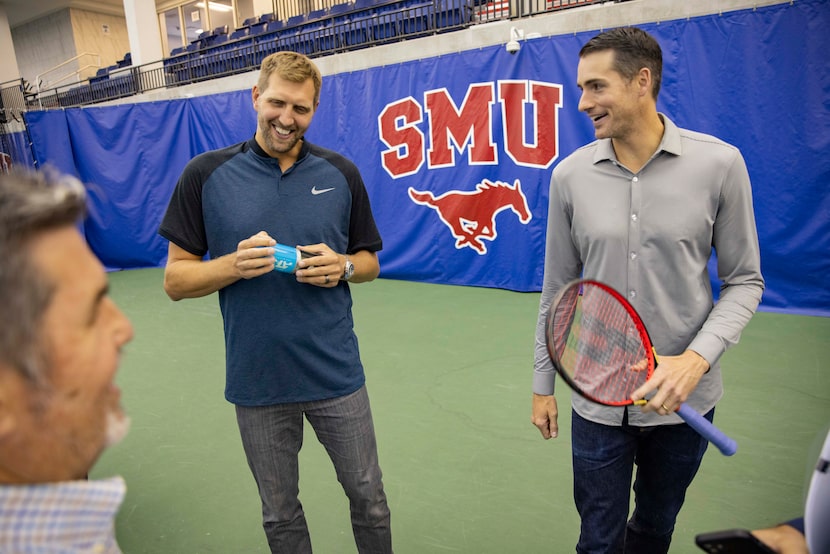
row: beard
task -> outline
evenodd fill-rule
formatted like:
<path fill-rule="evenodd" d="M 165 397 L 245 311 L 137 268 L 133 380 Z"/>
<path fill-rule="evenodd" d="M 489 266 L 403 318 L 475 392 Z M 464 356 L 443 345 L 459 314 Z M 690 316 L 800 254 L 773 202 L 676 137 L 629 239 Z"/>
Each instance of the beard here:
<path fill-rule="evenodd" d="M 290 152 L 296 145 L 299 141 L 299 137 L 296 136 L 292 139 L 288 141 L 275 140 L 271 134 L 265 134 L 265 141 L 268 153 L 275 153 L 282 154 Z"/>
<path fill-rule="evenodd" d="M 131 425 L 131 418 L 122 412 L 110 412 L 107 414 L 105 442 L 105 447 L 110 447 L 119 443 L 125 438 Z"/>
<path fill-rule="evenodd" d="M 297 145 L 302 138 L 304 134 L 303 130 L 295 128 L 293 130 L 293 134 L 290 139 L 281 139 L 277 136 L 272 124 L 260 117 L 259 126 L 259 130 L 264 142 L 264 148 L 269 155 L 284 154 L 291 152 Z"/>

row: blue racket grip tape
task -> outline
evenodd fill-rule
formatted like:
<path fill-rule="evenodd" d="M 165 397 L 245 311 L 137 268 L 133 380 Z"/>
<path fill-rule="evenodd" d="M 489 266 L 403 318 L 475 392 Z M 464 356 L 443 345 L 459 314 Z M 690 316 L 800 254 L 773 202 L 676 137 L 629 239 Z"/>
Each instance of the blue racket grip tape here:
<path fill-rule="evenodd" d="M 725 456 L 730 456 L 736 453 L 737 449 L 737 445 L 736 441 L 726 435 L 694 409 L 685 404 L 681 404 L 676 412 L 684 421 L 702 436 L 707 439 L 719 449 Z"/>
<path fill-rule="evenodd" d="M 277 243 L 277 244 L 273 246 L 274 252 L 274 270 L 286 273 L 293 273 L 296 268 L 296 264 L 301 258 L 301 252 L 295 247 L 289 246 Z"/>

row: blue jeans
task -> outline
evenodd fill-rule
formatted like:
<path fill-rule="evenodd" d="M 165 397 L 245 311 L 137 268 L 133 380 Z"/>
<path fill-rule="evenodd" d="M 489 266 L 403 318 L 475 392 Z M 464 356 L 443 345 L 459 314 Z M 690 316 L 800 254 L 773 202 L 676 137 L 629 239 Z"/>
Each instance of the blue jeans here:
<path fill-rule="evenodd" d="M 647 554 L 668 552 L 677 515 L 682 507 L 687 489 L 698 470 L 708 442 L 686 424 L 645 427 L 629 426 L 626 412 L 621 427 L 604 425 L 585 420 L 574 411 L 572 415 L 572 441 L 575 503 L 581 519 L 581 529 L 576 551 L 580 553 L 628 553 Z M 634 483 L 635 505 L 633 516 L 628 520 L 632 474 L 635 463 L 638 467 Z M 714 409 L 704 416 L 712 421 Z"/>
<path fill-rule="evenodd" d="M 303 440 L 303 417 L 308 420 L 332 461 L 338 478 L 349 500 L 354 538 L 360 553 L 392 553 L 390 518 L 378 460 L 375 435 L 368 397 L 365 386 L 354 393 L 338 398 L 312 402 L 255 407 L 236 406 L 237 420 L 248 463 L 256 481 L 262 502 L 263 525 L 271 551 L 292 554 L 311 553 L 311 542 L 302 506 L 298 498 L 299 486 L 298 456 Z"/>

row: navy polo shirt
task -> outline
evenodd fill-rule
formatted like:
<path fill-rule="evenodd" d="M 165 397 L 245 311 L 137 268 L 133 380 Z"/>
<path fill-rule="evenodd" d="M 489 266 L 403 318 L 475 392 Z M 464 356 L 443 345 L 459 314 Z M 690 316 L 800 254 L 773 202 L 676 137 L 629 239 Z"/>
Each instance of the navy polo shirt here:
<path fill-rule="evenodd" d="M 356 166 L 342 155 L 304 141 L 297 163 L 283 173 L 277 160 L 268 156 L 254 140 L 198 155 L 183 169 L 158 233 L 194 255 L 216 258 L 235 251 L 239 242 L 263 230 L 279 242 L 288 245 L 325 243 L 337 252 L 354 253 L 361 250 L 378 251 L 383 247 L 362 179 Z M 317 400 L 347 395 L 361 387 L 365 379 L 353 326 L 349 285 L 344 282 L 331 289 L 298 283 L 293 275 L 274 271 L 256 278 L 238 281 L 218 291 L 226 342 L 226 397 L 231 403 L 248 406 Z"/>

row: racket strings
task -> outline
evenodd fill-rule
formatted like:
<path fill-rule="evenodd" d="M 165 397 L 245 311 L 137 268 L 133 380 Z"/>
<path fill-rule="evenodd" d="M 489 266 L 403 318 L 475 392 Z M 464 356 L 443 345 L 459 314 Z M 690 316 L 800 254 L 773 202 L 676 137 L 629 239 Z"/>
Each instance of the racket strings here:
<path fill-rule="evenodd" d="M 553 344 L 561 365 L 576 387 L 585 395 L 599 402 L 610 404 L 630 404 L 630 394 L 646 380 L 649 372 L 645 369 L 635 371 L 632 366 L 641 365 L 647 357 L 638 329 L 627 310 L 610 294 L 603 289 L 589 286 L 583 286 L 581 299 L 578 293 L 579 289 L 574 286 L 574 293 L 566 292 L 553 311 L 550 330 L 553 334 Z"/>

